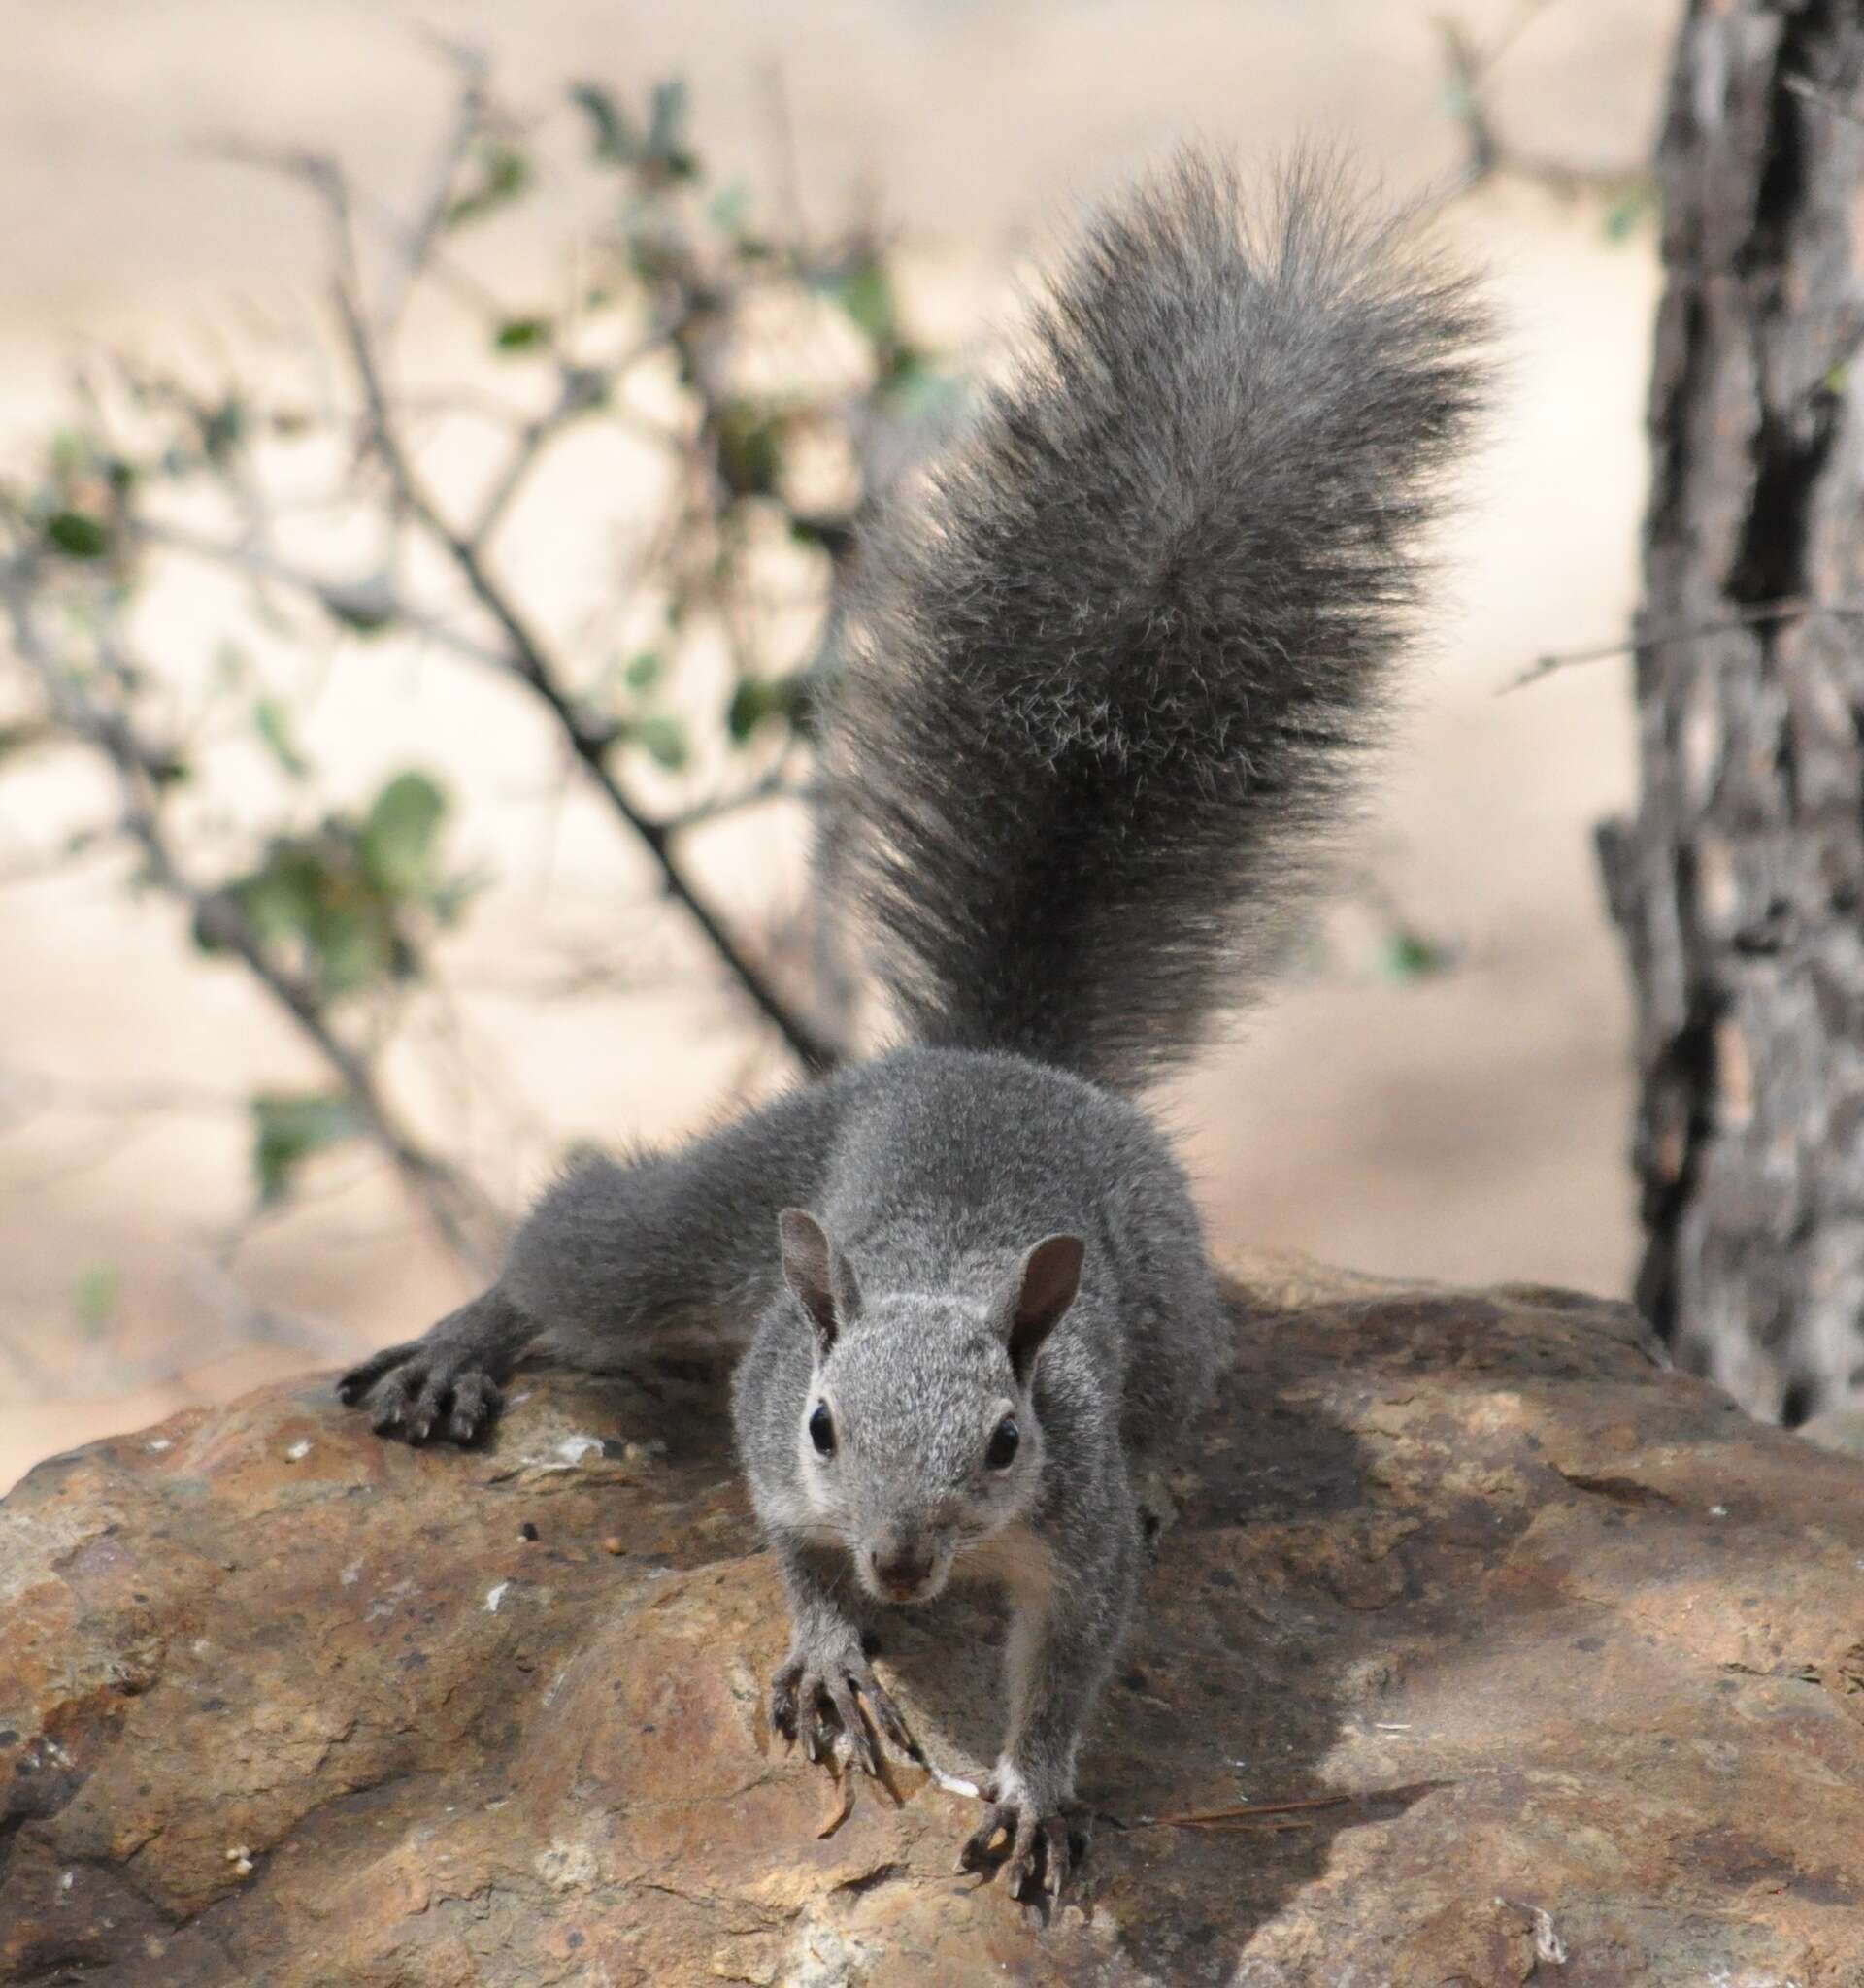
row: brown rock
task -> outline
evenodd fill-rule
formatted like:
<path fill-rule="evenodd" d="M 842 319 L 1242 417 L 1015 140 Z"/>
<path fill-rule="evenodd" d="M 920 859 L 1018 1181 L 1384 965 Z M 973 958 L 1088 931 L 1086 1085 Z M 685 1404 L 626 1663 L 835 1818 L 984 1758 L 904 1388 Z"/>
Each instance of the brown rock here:
<path fill-rule="evenodd" d="M 1173 1484 L 1180 1509 L 1083 1762 L 1083 1789 L 1101 1811 L 1091 1902 L 1042 1931 L 952 1871 L 975 1806 L 904 1770 L 891 1802 L 864 1783 L 833 1834 L 834 1790 L 763 1740 L 763 1682 L 784 1640 L 780 1597 L 731 1468 L 717 1380 L 684 1366 L 631 1382 L 527 1374 L 493 1448 L 476 1455 L 383 1446 L 313 1381 L 44 1464 L 0 1508 L 0 1981 L 156 1988 L 631 1984 L 1239 1983 L 1241 1988 L 1408 1988 L 1546 1982 L 1568 1988 L 1864 1988 L 1864 1465 L 1747 1421 L 1711 1386 L 1662 1370 L 1626 1309 L 1535 1288 L 1464 1295 L 1258 1261 L 1241 1278 L 1238 1371 Z M 956 1600 L 887 1624 L 882 1662 L 940 1765 L 962 1773 L 989 1753 L 997 1712 L 986 1600 Z"/>

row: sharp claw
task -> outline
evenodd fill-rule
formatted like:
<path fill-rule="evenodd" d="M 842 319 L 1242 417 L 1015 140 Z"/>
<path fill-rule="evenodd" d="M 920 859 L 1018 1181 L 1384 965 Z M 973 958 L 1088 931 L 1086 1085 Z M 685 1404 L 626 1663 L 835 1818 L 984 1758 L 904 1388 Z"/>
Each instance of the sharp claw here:
<path fill-rule="evenodd" d="M 909 1758 L 917 1761 L 922 1757 L 920 1751 L 889 1695 L 870 1676 L 863 1688 L 870 1706 L 886 1740 Z"/>

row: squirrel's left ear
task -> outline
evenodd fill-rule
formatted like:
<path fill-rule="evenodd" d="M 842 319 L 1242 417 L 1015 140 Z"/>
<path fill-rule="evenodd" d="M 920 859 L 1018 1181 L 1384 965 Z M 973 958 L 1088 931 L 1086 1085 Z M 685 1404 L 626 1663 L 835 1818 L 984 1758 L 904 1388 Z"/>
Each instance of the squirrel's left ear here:
<path fill-rule="evenodd" d="M 1026 1385 L 1038 1352 L 1052 1329 L 1062 1318 L 1077 1295 L 1084 1254 L 1084 1243 L 1079 1236 L 1054 1233 L 1029 1250 L 1017 1274 L 1007 1310 L 1007 1337 L 1012 1363 L 1019 1383 Z"/>
<path fill-rule="evenodd" d="M 841 1328 L 850 1322 L 859 1309 L 860 1296 L 852 1267 L 834 1245 L 822 1226 L 805 1210 L 789 1208 L 779 1212 L 781 1257 L 786 1282 L 814 1326 L 819 1356 L 826 1357 Z"/>

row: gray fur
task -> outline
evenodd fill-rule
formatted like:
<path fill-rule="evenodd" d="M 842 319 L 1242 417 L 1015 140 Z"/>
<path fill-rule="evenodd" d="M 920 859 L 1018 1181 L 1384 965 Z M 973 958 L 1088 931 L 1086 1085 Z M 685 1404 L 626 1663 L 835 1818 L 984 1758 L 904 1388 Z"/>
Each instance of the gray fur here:
<path fill-rule="evenodd" d="M 832 761 L 843 871 L 880 931 L 878 967 L 918 1041 L 1015 1049 L 1106 1082 L 1135 1087 L 1193 1052 L 1215 1017 L 1255 992 L 1277 950 L 1282 915 L 1305 900 L 1382 712 L 1389 672 L 1419 604 L 1419 536 L 1436 514 L 1439 477 L 1480 400 L 1485 377 L 1472 353 L 1484 317 L 1468 284 L 1406 244 L 1395 220 L 1350 202 L 1336 169 L 1308 156 L 1285 167 L 1258 215 L 1246 215 L 1230 171 L 1188 152 L 1171 170 L 1091 220 L 1035 315 L 1018 367 L 916 497 L 904 492 L 864 548 L 867 651 L 847 674 Z"/>
<path fill-rule="evenodd" d="M 982 1869 L 1002 1833 L 1012 1889 L 1038 1901 L 1058 1894 L 1082 1847 L 1072 1809 L 1077 1743 L 1130 1616 L 1142 1542 L 1134 1480 L 1210 1399 L 1229 1337 L 1185 1176 L 1133 1097 L 1250 985 L 1265 935 L 1312 878 L 1314 839 L 1336 822 L 1415 606 L 1434 476 L 1480 398 L 1480 312 L 1461 282 L 1413 254 L 1311 162 L 1287 170 L 1253 232 L 1225 172 L 1190 156 L 1093 222 L 1039 313 L 1026 360 L 909 513 L 885 518 L 869 552 L 868 652 L 849 676 L 832 736 L 838 857 L 882 940 L 881 968 L 917 1043 L 794 1092 L 675 1153 L 582 1162 L 543 1197 L 490 1293 L 344 1377 L 345 1399 L 372 1398 L 384 1434 L 476 1440 L 519 1351 L 535 1341 L 586 1365 L 676 1327 L 751 1333 L 732 1391 L 738 1450 L 791 1604 L 792 1648 L 772 1683 L 772 1722 L 816 1759 L 841 1747 L 879 1770 L 864 1711 L 896 1747 L 914 1743 L 862 1651 L 862 1619 L 886 1599 L 932 1602 L 949 1578 L 979 1575 L 1009 1590 L 1008 1722 L 989 1810 L 962 1861 Z"/>

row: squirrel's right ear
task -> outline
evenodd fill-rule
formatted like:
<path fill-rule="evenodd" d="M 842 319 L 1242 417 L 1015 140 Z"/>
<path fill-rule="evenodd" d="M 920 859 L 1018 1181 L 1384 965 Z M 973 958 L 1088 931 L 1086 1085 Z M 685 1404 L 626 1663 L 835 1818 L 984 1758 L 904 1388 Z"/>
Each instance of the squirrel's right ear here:
<path fill-rule="evenodd" d="M 833 1344 L 838 1331 L 857 1314 L 860 1292 L 850 1264 L 833 1245 L 820 1224 L 805 1210 L 787 1208 L 779 1214 L 781 1255 L 786 1283 L 813 1322 L 819 1353 L 825 1356 Z"/>

